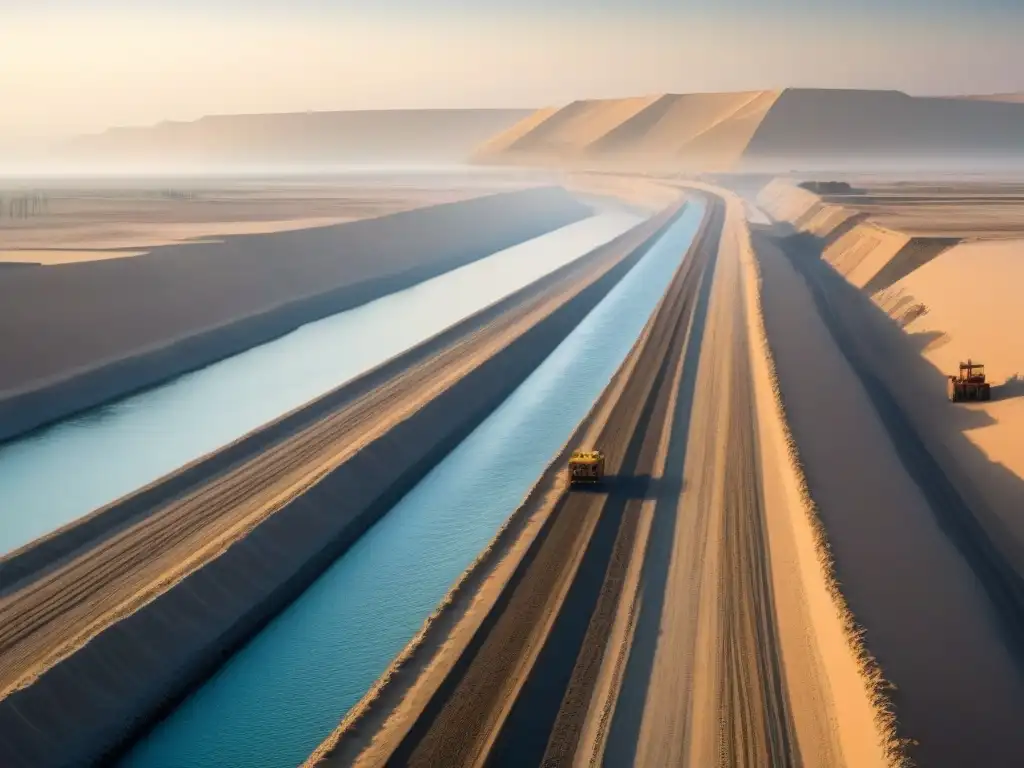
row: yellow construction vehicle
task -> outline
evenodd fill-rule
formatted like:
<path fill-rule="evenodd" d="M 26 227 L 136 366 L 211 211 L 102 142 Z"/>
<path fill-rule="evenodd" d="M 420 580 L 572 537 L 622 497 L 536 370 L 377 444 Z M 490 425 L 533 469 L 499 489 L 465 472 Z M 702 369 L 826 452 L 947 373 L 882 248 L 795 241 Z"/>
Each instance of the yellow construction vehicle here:
<path fill-rule="evenodd" d="M 600 483 L 604 478 L 605 466 L 605 457 L 598 449 L 590 451 L 574 451 L 569 459 L 568 468 L 569 485 L 594 484 Z"/>
<path fill-rule="evenodd" d="M 958 375 L 948 377 L 947 389 L 948 397 L 951 402 L 956 402 L 968 400 L 990 400 L 990 384 L 986 381 L 984 365 L 968 359 L 966 363 L 960 362 Z"/>

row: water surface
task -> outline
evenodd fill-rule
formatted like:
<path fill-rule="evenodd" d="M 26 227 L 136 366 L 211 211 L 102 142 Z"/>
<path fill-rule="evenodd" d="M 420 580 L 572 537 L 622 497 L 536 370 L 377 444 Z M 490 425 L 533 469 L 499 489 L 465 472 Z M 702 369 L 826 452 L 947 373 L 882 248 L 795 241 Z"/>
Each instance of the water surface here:
<path fill-rule="evenodd" d="M 649 252 L 507 400 L 309 588 L 129 754 L 122 764 L 136 768 L 213 768 L 220 765 L 271 768 L 298 765 L 325 738 L 412 637 L 452 585 L 518 505 L 608 383 L 652 313 L 697 229 L 703 210 L 696 202 Z"/>
<path fill-rule="evenodd" d="M 570 224 L 394 294 L 304 326 L 284 336 L 184 376 L 0 446 L 0 554 L 8 552 L 146 484 L 321 395 L 605 243 L 641 221 L 632 214 L 612 211 Z"/>

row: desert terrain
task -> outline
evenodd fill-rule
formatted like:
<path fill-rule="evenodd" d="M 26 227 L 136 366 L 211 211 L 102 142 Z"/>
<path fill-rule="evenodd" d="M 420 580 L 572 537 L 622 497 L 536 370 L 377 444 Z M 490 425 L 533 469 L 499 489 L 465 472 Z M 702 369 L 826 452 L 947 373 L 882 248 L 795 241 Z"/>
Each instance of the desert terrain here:
<path fill-rule="evenodd" d="M 54 266 L 6 270 L 0 286 L 0 322 L 16 341 L 0 350 L 0 437 L 6 438 L 199 367 L 281 335 L 298 326 L 414 284 L 535 235 L 585 217 L 592 210 L 557 188 L 530 187 L 433 204 L 354 222 L 316 226 L 293 221 L 284 231 L 235 235 L 156 247 L 130 258 L 91 260 Z M 279 201 L 253 206 L 263 213 L 274 212 Z M 39 306 L 60 307 L 60 313 L 39 313 Z M 407 248 L 411 237 L 417 237 L 417 250 Z M 217 205 L 199 205 L 210 215 Z M 152 220 L 143 227 L 153 233 Z"/>
<path fill-rule="evenodd" d="M 629 231 L 312 402 L 0 559 L 0 765 L 37 766 L 115 763 L 283 612 L 483 423 L 666 238 L 689 210 L 702 218 L 659 302 L 617 370 L 529 491 L 358 703 L 344 709 L 304 765 L 782 766 L 871 768 L 1024 764 L 1024 450 L 1022 306 L 1016 299 L 1024 250 L 1024 185 L 951 166 L 1024 159 L 1024 107 L 1012 96 L 925 98 L 892 91 L 784 90 L 580 101 L 517 116 L 476 141 L 474 159 L 488 170 L 473 183 L 332 185 L 308 180 L 269 189 L 257 180 L 149 200 L 103 193 L 45 206 L 2 234 L 13 250 L 125 251 L 138 255 L 6 268 L 0 275 L 0 320 L 31 342 L 4 349 L 9 436 L 118 395 L 136 364 L 155 382 L 541 234 L 606 209 L 644 213 Z M 949 403 L 947 377 L 967 358 L 984 363 L 993 398 L 983 402 Z M 569 485 L 568 456 L 583 446 L 604 452 L 607 474 L 596 488 Z M 927 175 L 887 166 L 871 174 L 844 167 L 888 156 L 925 166 L 945 152 L 956 161 Z M 180 339 L 173 364 L 153 370 L 146 353 Z M 225 342 L 199 343 L 210 328 L 233 328 Z M 43 318 L 36 308 L 59 304 L 66 311 Z M 491 165 L 529 170 L 505 177 Z"/>
<path fill-rule="evenodd" d="M 922 765 L 1017 764 L 1024 754 L 1014 726 L 1024 712 L 1020 670 L 1022 470 L 1014 374 L 1022 360 L 1013 300 L 1004 286 L 1013 285 L 1024 247 L 1018 185 L 971 183 L 870 184 L 849 179 L 851 190 L 816 196 L 785 182 L 766 186 L 757 202 L 780 222 L 761 231 L 756 238 L 765 273 L 765 296 L 775 292 L 781 305 L 767 312 L 770 339 L 773 322 L 784 397 L 792 401 L 791 422 L 796 440 L 803 447 L 811 489 L 819 503 L 844 592 L 883 674 L 891 681 L 899 731 L 918 742 L 909 751 Z M 946 402 L 946 379 L 967 358 L 989 363 L 992 402 L 959 405 Z M 830 382 L 830 397 L 814 392 L 811 372 Z M 829 336 L 842 354 L 823 352 Z M 848 405 L 839 411 L 829 405 L 835 397 Z M 836 471 L 836 466 L 850 461 L 856 470 Z M 980 703 L 965 711 L 959 703 L 967 699 Z"/>
<path fill-rule="evenodd" d="M 784 90 L 688 94 L 661 94 L 654 97 L 577 101 L 556 110 L 541 110 L 480 146 L 475 156 L 479 162 L 610 170 L 658 175 L 667 173 L 762 172 L 786 173 L 790 168 L 813 169 L 876 167 L 933 170 L 938 165 L 956 165 L 961 161 L 991 171 L 1005 170 L 1008 163 L 1020 170 L 1024 152 L 1019 126 L 1024 116 L 1024 107 L 1015 99 L 974 99 L 915 97 L 896 91 L 789 88 Z"/>
<path fill-rule="evenodd" d="M 151 181 L 151 188 L 75 186 L 49 186 L 42 180 L 20 187 L 10 183 L 0 194 L 4 198 L 0 248 L 0 262 L 51 264 L 134 255 L 157 246 L 200 240 L 215 240 L 225 236 L 268 233 L 332 225 L 473 197 L 487 190 L 401 187 L 357 183 L 285 184 L 256 186 L 237 181 L 215 186 L 201 180 L 167 179 L 165 189 Z M 24 198 L 30 199 L 27 215 L 19 215 L 18 204 Z"/>

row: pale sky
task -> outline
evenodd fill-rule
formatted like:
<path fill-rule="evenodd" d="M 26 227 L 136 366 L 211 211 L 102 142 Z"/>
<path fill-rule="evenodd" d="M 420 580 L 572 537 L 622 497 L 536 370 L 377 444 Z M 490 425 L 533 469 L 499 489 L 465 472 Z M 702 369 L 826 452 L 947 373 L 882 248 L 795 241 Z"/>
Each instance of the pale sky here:
<path fill-rule="evenodd" d="M 540 106 L 584 98 L 687 91 L 743 90 L 792 86 L 895 88 L 913 93 L 1024 92 L 1024 0 L 583 0 L 132 0 L 0 0 L 0 139 L 55 137 L 98 131 L 112 125 L 143 125 L 165 120 L 191 120 L 206 114 L 407 107 Z"/>

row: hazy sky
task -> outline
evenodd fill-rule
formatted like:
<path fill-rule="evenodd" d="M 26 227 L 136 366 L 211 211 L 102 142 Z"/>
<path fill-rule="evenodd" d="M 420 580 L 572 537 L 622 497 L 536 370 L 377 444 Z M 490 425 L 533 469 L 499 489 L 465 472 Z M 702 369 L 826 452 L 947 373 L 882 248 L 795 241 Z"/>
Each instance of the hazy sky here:
<path fill-rule="evenodd" d="M 219 113 L 439 106 L 537 106 L 580 98 L 676 91 L 740 90 L 794 86 L 895 88 L 917 93 L 1024 91 L 1024 0 L 362 0 L 0 0 L 0 138 L 54 136 Z"/>

